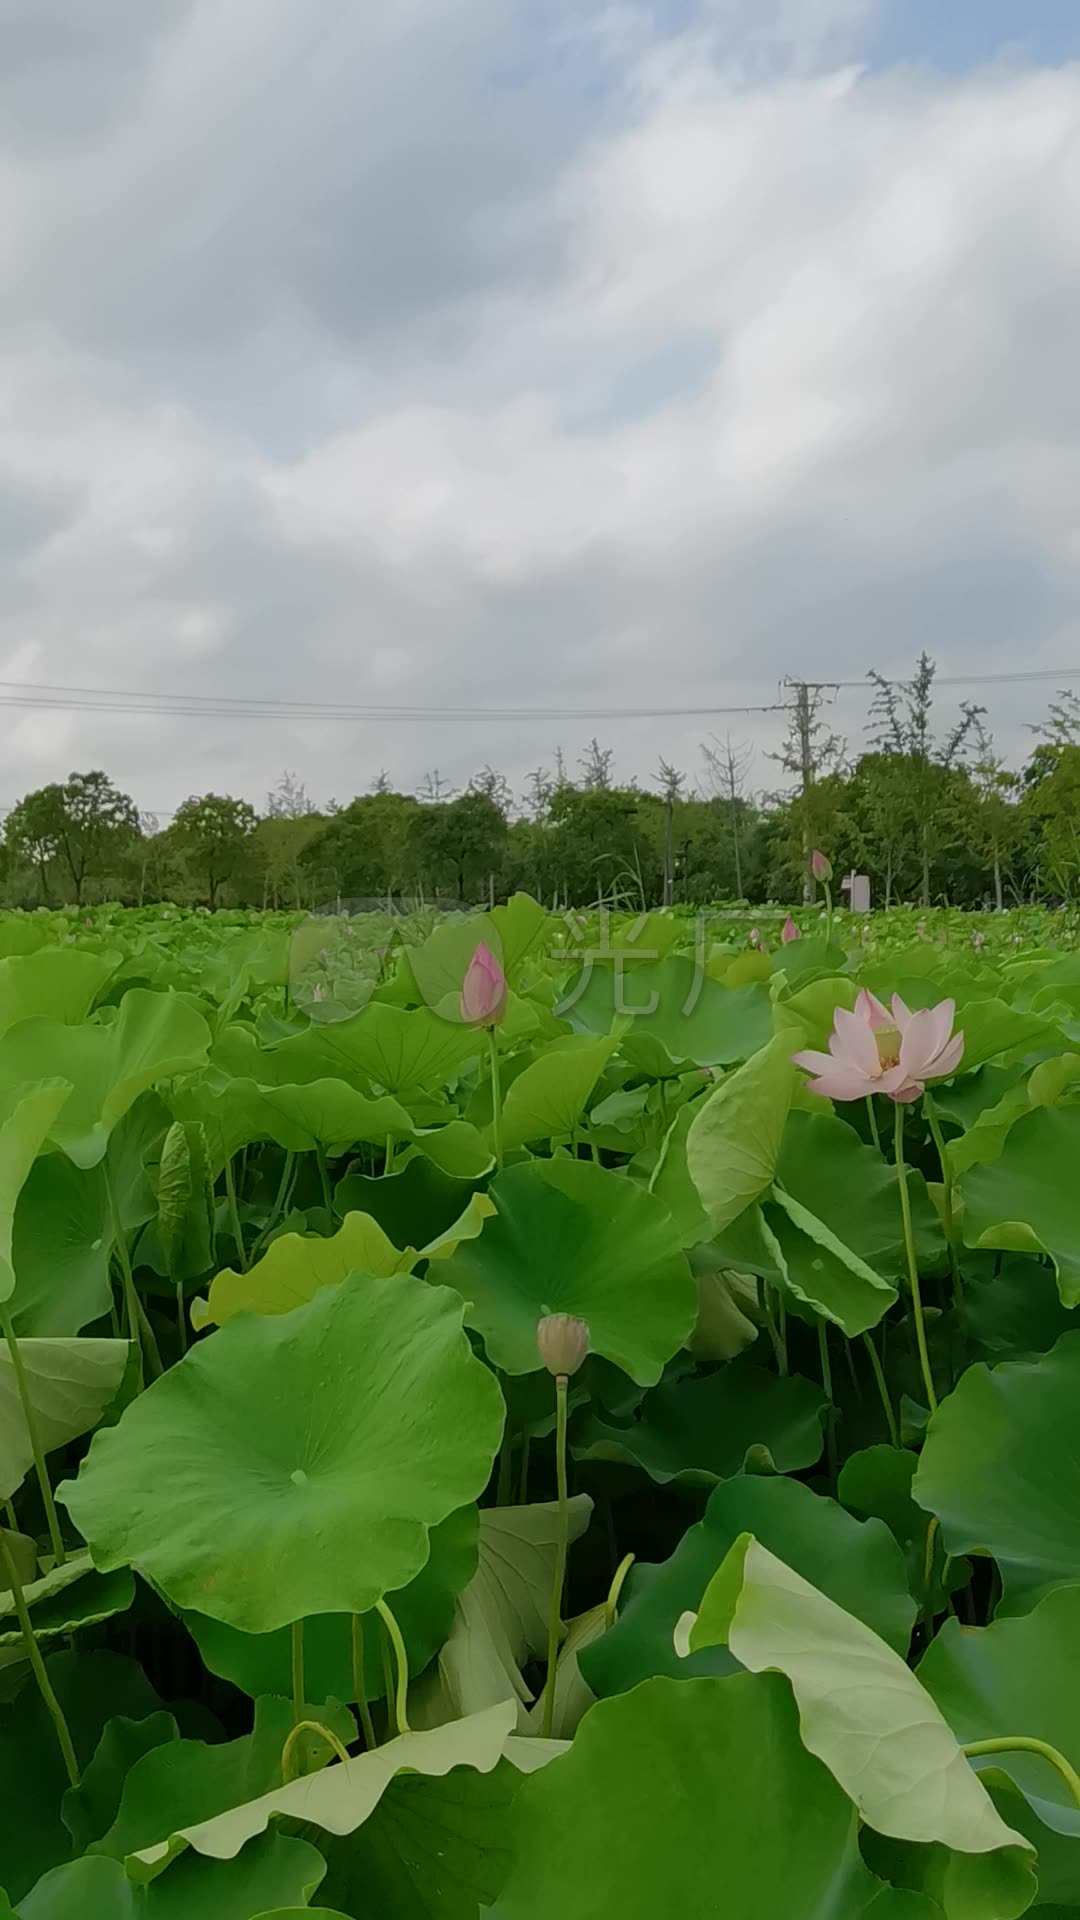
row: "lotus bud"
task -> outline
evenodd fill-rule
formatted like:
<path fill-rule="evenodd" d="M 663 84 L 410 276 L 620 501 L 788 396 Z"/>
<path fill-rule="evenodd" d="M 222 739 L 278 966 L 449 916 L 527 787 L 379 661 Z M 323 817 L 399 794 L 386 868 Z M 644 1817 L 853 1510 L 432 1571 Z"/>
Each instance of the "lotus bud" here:
<path fill-rule="evenodd" d="M 801 938 L 801 931 L 792 918 L 788 916 L 781 930 L 781 940 L 783 944 L 788 944 Z"/>
<path fill-rule="evenodd" d="M 590 1338 L 588 1323 L 582 1319 L 567 1314 L 553 1314 L 540 1319 L 537 1329 L 537 1347 L 542 1363 L 553 1377 L 570 1377 L 579 1370 L 589 1352 Z"/>
<path fill-rule="evenodd" d="M 750 946 L 755 949 L 759 948 L 761 944 L 761 937 L 760 932 L 756 927 L 751 929 L 748 938 Z"/>
<path fill-rule="evenodd" d="M 811 855 L 811 869 L 814 879 L 823 883 L 828 883 L 832 882 L 833 872 L 832 863 L 824 853 L 819 850 L 814 850 Z"/>
<path fill-rule="evenodd" d="M 460 999 L 461 1017 L 466 1024 L 492 1027 L 500 1021 L 506 1010 L 508 992 L 506 978 L 500 963 L 485 943 L 481 942 L 477 947 L 464 977 Z"/>

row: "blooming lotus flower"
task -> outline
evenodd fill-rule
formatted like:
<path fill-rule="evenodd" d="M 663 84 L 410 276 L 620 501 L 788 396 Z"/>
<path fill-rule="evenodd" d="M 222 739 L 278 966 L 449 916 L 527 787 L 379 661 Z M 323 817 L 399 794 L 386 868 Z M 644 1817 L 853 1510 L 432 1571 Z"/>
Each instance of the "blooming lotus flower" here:
<path fill-rule="evenodd" d="M 811 855 L 811 868 L 813 876 L 817 881 L 824 883 L 831 882 L 833 875 L 832 864 L 825 854 L 819 850 L 814 850 Z"/>
<path fill-rule="evenodd" d="M 955 1072 L 963 1054 L 964 1034 L 953 1032 L 955 1002 L 949 998 L 932 1008 L 913 1012 L 894 994 L 890 1011 L 867 989 L 861 990 L 853 1011 L 837 1008 L 828 1053 L 810 1049 L 793 1055 L 793 1062 L 812 1075 L 811 1090 L 839 1102 L 881 1093 L 898 1102 L 908 1103 L 919 1097 L 928 1080 L 944 1078 Z"/>
<path fill-rule="evenodd" d="M 790 943 L 801 938 L 801 930 L 789 915 L 783 925 L 781 932 L 781 940 L 784 945 Z"/>
<path fill-rule="evenodd" d="M 508 991 L 506 978 L 500 963 L 485 943 L 481 942 L 476 948 L 465 975 L 460 995 L 460 1008 L 463 1021 L 470 1025 L 493 1026 L 502 1018 L 506 1008 Z"/>

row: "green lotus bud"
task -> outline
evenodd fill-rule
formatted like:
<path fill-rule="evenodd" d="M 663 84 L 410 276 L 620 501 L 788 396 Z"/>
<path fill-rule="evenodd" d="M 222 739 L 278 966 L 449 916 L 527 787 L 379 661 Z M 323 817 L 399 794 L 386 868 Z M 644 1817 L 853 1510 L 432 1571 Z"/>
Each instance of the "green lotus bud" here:
<path fill-rule="evenodd" d="M 539 1322 L 537 1330 L 537 1347 L 541 1360 L 551 1375 L 557 1378 L 570 1376 L 576 1373 L 583 1363 L 589 1351 L 590 1337 L 588 1323 L 582 1319 L 566 1314 L 547 1315 Z"/>

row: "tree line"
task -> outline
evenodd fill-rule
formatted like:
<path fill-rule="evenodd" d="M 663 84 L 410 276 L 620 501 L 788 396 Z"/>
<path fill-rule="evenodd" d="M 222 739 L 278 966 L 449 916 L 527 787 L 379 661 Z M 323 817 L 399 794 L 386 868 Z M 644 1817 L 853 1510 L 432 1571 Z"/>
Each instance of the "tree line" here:
<path fill-rule="evenodd" d="M 302 909 L 388 900 L 480 902 L 521 889 L 558 906 L 787 901 L 809 888 L 808 849 L 826 847 L 838 874 L 852 868 L 870 874 L 875 906 L 907 902 L 1005 906 L 1019 901 L 1072 902 L 1080 898 L 1080 697 L 1063 692 L 1036 729 L 1025 764 L 1012 769 L 996 754 L 982 708 L 968 703 L 944 733 L 933 726 L 934 664 L 923 654 L 909 682 L 895 684 L 871 673 L 866 749 L 854 755 L 824 726 L 820 691 L 807 695 L 777 759 L 796 783 L 790 791 L 751 792 L 749 750 L 729 740 L 705 742 L 695 772 L 662 762 L 651 784 L 618 782 L 612 752 L 594 740 L 572 774 L 562 759 L 532 772 L 524 795 L 515 796 L 503 775 L 488 765 L 457 793 L 435 769 L 414 794 L 397 791 L 384 771 L 360 797 L 319 809 L 293 775 L 284 774 L 260 813 L 245 800 L 212 792 L 187 799 L 164 828 L 96 769 L 26 794 L 8 813 L 0 855 L 0 894 L 7 905 L 56 905 L 108 900 Z"/>

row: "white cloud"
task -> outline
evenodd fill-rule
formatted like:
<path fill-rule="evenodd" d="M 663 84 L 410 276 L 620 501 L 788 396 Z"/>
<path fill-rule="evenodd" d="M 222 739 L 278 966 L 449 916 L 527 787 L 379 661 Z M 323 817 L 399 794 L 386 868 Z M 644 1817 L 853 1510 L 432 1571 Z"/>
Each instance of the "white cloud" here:
<path fill-rule="evenodd" d="M 1069 622 L 1077 588 L 1080 415 L 1074 372 L 1080 167 L 1080 69 L 870 73 L 858 68 L 862 0 L 707 0 L 679 21 L 663 6 L 555 7 L 543 41 L 519 0 L 416 1 L 373 12 L 283 0 L 177 1 L 139 38 L 124 0 L 102 0 L 97 56 L 73 67 L 45 10 L 0 23 L 0 68 L 17 103 L 0 144 L 0 342 L 0 677 L 202 693 L 521 707 L 767 702 L 783 672 L 842 678 L 905 667 L 924 644 L 951 670 L 1080 663 Z M 617 746 L 621 771 L 647 775 L 659 753 L 693 764 L 705 722 L 326 725 L 22 713 L 8 730 L 3 800 L 76 764 L 104 764 L 154 808 L 210 783 L 259 797 L 285 763 L 320 793 L 355 791 L 382 765 L 407 785 L 436 762 L 457 781 L 489 759 L 518 779 L 562 739 L 571 760 L 594 729 Z M 1004 742 L 1017 751 L 1042 698 L 1035 687 L 990 704 Z M 773 746 L 775 721 L 733 723 Z M 857 737 L 863 702 L 849 698 L 840 719 Z"/>

